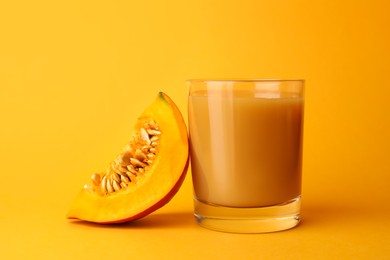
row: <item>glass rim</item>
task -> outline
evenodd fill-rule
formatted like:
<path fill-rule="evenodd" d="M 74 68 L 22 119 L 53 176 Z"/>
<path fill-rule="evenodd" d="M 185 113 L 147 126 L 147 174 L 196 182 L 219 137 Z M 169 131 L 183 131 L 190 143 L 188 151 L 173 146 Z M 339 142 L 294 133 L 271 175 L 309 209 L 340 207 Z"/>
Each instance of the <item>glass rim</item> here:
<path fill-rule="evenodd" d="M 285 79 L 279 78 L 281 79 L 275 78 L 256 78 L 250 79 L 252 78 L 244 79 L 213 79 L 209 78 L 211 79 L 190 79 L 186 80 L 186 82 L 191 83 L 191 82 L 198 83 L 209 83 L 218 82 L 229 83 L 233 83 L 237 82 L 237 83 L 241 82 L 243 83 L 262 82 L 300 82 L 304 83 L 306 81 L 303 79 Z"/>

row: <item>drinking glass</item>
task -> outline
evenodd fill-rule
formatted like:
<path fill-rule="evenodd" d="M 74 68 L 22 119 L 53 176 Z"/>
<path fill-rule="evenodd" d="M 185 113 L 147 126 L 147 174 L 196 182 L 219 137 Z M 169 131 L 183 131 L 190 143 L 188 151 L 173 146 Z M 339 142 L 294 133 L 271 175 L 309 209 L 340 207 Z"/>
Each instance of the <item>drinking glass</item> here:
<path fill-rule="evenodd" d="M 304 99 L 304 80 L 254 79 L 252 80 L 189 80 L 188 111 L 192 176 L 194 193 L 194 213 L 196 221 L 203 227 L 219 231 L 238 233 L 259 233 L 285 230 L 296 226 L 300 221 L 302 152 Z"/>

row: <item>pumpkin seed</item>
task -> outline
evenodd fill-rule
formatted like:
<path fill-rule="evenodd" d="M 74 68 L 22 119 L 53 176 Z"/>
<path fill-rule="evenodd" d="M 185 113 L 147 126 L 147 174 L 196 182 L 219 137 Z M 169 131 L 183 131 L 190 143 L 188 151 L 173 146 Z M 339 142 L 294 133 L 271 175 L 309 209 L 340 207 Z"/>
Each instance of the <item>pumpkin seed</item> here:
<path fill-rule="evenodd" d="M 153 136 L 150 140 L 153 142 L 159 140 L 159 137 L 157 136 Z"/>
<path fill-rule="evenodd" d="M 135 158 L 136 159 L 140 161 L 142 161 L 146 159 L 146 155 L 139 149 L 137 149 L 134 156 Z"/>
<path fill-rule="evenodd" d="M 112 185 L 115 191 L 119 191 L 121 188 L 119 184 L 120 182 L 119 183 L 116 181 L 114 179 Z"/>
<path fill-rule="evenodd" d="M 120 177 L 121 182 L 127 183 L 126 184 L 130 182 L 130 180 L 127 176 L 121 175 L 121 179 Z"/>
<path fill-rule="evenodd" d="M 121 176 L 117 173 L 113 173 L 111 176 L 111 178 L 112 180 L 117 182 L 120 183 L 120 177 L 118 176 Z"/>
<path fill-rule="evenodd" d="M 100 182 L 101 182 L 101 178 L 100 174 L 96 173 L 94 174 L 93 174 L 91 178 L 92 178 L 92 181 L 95 186 L 99 186 Z"/>
<path fill-rule="evenodd" d="M 142 168 L 146 166 L 146 165 L 137 159 L 133 158 L 130 158 L 130 162 L 133 166 L 138 167 L 142 167 Z"/>
<path fill-rule="evenodd" d="M 103 176 L 103 177 L 101 181 L 101 186 L 100 184 L 102 192 L 104 194 L 108 193 L 107 192 L 106 181 L 106 176 Z"/>
<path fill-rule="evenodd" d="M 144 144 L 149 145 L 151 141 L 150 142 L 148 131 L 143 128 L 141 128 L 140 131 L 140 137 L 142 141 L 143 139 L 144 143 Z"/>
<path fill-rule="evenodd" d="M 146 130 L 148 134 L 153 136 L 160 135 L 161 135 L 161 132 L 157 130 L 149 129 L 147 130 Z"/>
<path fill-rule="evenodd" d="M 152 119 L 152 120 L 149 121 L 148 124 L 152 129 L 157 130 L 158 130 L 158 126 L 156 122 Z"/>

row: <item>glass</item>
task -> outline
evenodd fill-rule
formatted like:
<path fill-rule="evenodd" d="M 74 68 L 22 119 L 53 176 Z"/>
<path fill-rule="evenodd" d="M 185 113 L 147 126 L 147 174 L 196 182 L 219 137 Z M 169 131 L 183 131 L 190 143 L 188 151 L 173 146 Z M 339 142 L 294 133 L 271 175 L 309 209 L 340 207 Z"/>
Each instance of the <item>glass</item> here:
<path fill-rule="evenodd" d="M 191 162 L 194 196 L 194 217 L 201 226 L 214 230 L 238 233 L 258 233 L 278 231 L 292 228 L 300 222 L 302 152 L 304 96 L 303 91 L 304 80 L 188 80 L 189 90 L 188 104 Z"/>

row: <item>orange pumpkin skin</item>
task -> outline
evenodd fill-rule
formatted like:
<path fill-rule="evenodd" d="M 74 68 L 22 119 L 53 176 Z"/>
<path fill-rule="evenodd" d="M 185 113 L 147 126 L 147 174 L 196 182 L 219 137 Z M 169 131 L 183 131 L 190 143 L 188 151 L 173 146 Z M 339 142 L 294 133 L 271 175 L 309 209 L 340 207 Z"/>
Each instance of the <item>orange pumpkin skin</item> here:
<path fill-rule="evenodd" d="M 152 119 L 158 124 L 161 135 L 158 148 L 159 152 L 149 170 L 139 179 L 135 185 L 130 185 L 125 189 L 119 191 L 108 195 L 104 195 L 84 189 L 81 190 L 74 201 L 67 215 L 68 219 L 77 219 L 95 223 L 106 224 L 120 223 L 137 220 L 148 215 L 168 203 L 179 190 L 185 178 L 189 163 L 189 149 L 187 129 L 182 116 L 179 110 L 172 100 L 165 94 L 160 92 L 155 100 L 142 114 L 138 119 L 134 127 L 134 131 L 138 131 L 145 123 Z"/>

